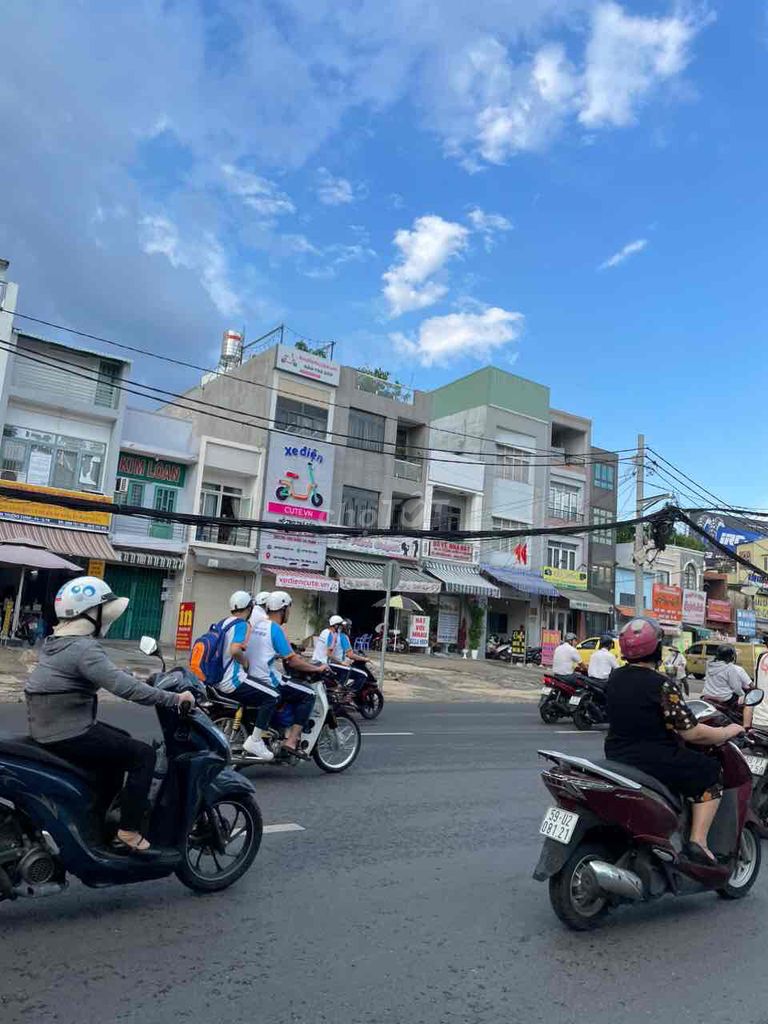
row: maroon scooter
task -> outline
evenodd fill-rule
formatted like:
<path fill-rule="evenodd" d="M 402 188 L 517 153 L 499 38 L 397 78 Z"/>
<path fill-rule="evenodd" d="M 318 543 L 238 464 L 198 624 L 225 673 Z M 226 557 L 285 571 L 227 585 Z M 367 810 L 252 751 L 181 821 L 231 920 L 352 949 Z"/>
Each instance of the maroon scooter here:
<path fill-rule="evenodd" d="M 623 903 L 648 902 L 669 894 L 679 896 L 712 891 L 723 899 L 738 900 L 748 893 L 758 877 L 761 861 L 760 824 L 751 806 L 752 777 L 748 763 L 737 746 L 730 741 L 711 750 L 721 761 L 724 793 L 709 835 L 709 845 L 719 862 L 710 866 L 688 861 L 683 851 L 690 827 L 690 806 L 655 778 L 631 766 L 608 760 L 591 760 L 552 751 L 538 751 L 551 765 L 541 775 L 556 804 L 547 810 L 539 832 L 546 838 L 533 877 L 548 882 L 551 905 L 558 918 L 573 930 L 589 930 L 601 925 L 615 908 Z M 710 718 L 716 710 L 704 702 L 694 702 L 697 719 Z M 744 700 L 752 707 L 763 699 L 763 690 L 752 690 Z"/>

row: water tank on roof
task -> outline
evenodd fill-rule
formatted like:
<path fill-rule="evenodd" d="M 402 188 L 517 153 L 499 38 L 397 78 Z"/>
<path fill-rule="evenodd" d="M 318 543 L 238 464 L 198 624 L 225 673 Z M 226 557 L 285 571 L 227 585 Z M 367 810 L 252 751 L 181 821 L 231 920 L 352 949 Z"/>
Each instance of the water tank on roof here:
<path fill-rule="evenodd" d="M 228 330 L 223 333 L 220 365 L 219 369 L 225 371 L 230 370 L 241 365 L 242 360 L 244 340 L 243 335 L 240 331 L 232 330 Z"/>

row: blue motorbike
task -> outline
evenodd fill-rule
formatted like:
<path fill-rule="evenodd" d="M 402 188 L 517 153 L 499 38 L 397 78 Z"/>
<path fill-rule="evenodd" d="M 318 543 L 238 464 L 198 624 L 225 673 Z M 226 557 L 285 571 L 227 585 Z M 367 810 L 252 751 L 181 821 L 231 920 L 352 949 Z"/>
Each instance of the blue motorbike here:
<path fill-rule="evenodd" d="M 119 852 L 110 846 L 118 828 L 117 793 L 105 792 L 99 778 L 48 752 L 27 737 L 0 739 L 0 900 L 49 895 L 65 889 L 70 873 L 91 888 L 158 879 L 174 874 L 188 887 L 198 892 L 215 892 L 230 886 L 248 870 L 257 854 L 262 839 L 262 820 L 253 785 L 232 769 L 228 741 L 203 712 L 189 706 L 180 710 L 156 707 L 162 732 L 144 834 L 159 851 L 147 856 Z M 204 687 L 188 669 L 181 667 L 168 671 L 156 676 L 154 686 L 172 692 L 190 691 L 204 701 Z M 140 648 L 147 654 L 159 653 L 155 640 L 144 638 Z"/>

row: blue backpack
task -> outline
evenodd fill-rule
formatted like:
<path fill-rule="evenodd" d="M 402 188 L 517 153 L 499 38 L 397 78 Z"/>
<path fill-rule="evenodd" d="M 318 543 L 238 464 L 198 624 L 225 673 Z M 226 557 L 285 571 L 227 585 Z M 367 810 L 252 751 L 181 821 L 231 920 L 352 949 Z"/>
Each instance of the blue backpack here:
<path fill-rule="evenodd" d="M 225 665 L 225 653 L 228 642 L 227 636 L 238 620 L 234 619 L 227 623 L 225 619 L 211 625 L 208 630 L 195 641 L 190 654 L 190 669 L 208 686 L 217 687 L 221 681 L 228 663 Z"/>

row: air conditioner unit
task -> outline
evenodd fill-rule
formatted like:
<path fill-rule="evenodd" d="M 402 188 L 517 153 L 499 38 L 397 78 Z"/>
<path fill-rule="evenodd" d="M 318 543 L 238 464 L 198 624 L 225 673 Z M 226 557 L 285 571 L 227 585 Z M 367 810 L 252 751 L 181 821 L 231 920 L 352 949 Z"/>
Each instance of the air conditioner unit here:
<path fill-rule="evenodd" d="M 120 504 L 125 503 L 127 498 L 129 483 L 129 479 L 124 477 L 117 479 L 114 494 L 114 501 Z"/>

